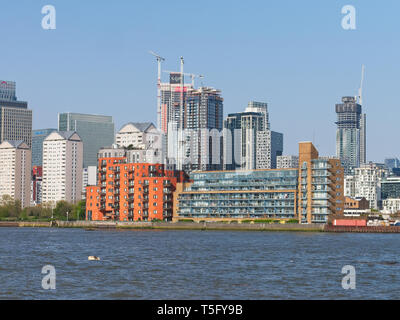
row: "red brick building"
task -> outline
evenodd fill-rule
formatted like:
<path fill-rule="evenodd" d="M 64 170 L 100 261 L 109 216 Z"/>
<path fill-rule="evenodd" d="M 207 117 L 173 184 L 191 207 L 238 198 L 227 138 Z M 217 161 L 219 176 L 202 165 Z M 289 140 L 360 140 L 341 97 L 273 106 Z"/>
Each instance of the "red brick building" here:
<path fill-rule="evenodd" d="M 42 166 L 33 166 L 32 171 L 32 199 L 35 204 L 40 204 L 41 202 L 41 186 L 43 173 Z"/>
<path fill-rule="evenodd" d="M 86 220 L 93 220 L 139 221 L 151 221 L 155 219 L 167 221 L 172 220 L 173 208 L 173 193 L 175 190 L 177 182 L 183 182 L 187 181 L 187 175 L 182 171 L 165 170 L 164 164 L 132 163 L 126 163 L 126 157 L 119 157 L 99 158 L 98 171 L 98 186 L 88 186 L 86 189 Z"/>

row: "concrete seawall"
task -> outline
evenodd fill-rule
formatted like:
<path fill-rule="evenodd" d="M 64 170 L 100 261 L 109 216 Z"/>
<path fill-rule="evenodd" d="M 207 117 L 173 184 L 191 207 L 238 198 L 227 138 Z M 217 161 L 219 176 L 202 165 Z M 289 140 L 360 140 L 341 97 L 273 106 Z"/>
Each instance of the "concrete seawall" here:
<path fill-rule="evenodd" d="M 126 222 L 88 221 L 6 221 L 0 221 L 0 227 L 26 227 L 81 228 L 93 230 L 100 229 L 133 229 L 142 230 L 146 229 L 161 230 L 180 230 L 225 231 L 276 231 L 307 232 L 324 232 L 359 233 L 400 233 L 400 227 L 388 226 L 379 226 L 357 227 L 345 226 L 341 227 L 337 226 L 316 224 L 307 225 L 303 224 L 286 224 L 250 223 L 229 223 L 207 222 Z"/>
<path fill-rule="evenodd" d="M 51 222 L 0 222 L 0 226 L 9 227 L 48 227 L 71 228 L 100 229 L 144 229 L 167 230 L 215 230 L 238 231 L 275 231 L 320 232 L 324 230 L 324 225 L 278 224 L 254 223 L 255 224 L 245 223 L 226 223 L 204 222 L 200 223 L 188 222 L 177 222 L 173 223 L 169 222 L 113 222 L 91 221 L 53 221 Z"/>

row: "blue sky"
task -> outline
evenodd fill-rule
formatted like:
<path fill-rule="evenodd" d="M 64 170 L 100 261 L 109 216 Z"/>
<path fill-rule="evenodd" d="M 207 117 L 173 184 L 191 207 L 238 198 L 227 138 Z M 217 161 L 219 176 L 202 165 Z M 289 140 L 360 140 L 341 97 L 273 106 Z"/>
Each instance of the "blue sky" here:
<path fill-rule="evenodd" d="M 200 1 L 131 1 L 21 0 L 9 1 L 1 0 L 0 21 L 1 32 L 0 51 L 0 79 L 17 81 L 17 98 L 28 101 L 34 112 L 34 128 L 57 127 L 57 112 L 78 112 L 113 115 L 117 129 L 129 121 L 156 121 L 156 63 L 148 51 L 153 50 L 165 56 L 164 70 L 178 70 L 180 55 L 185 57 L 185 72 L 205 74 L 204 84 L 221 89 L 224 99 L 224 114 L 243 111 L 249 100 L 268 101 L 272 129 L 284 133 L 284 154 L 297 154 L 299 141 L 313 141 L 322 155 L 335 155 L 336 119 L 334 107 L 344 95 L 356 95 L 361 77 L 361 64 L 367 65 L 364 86 L 364 110 L 367 114 L 367 159 L 373 161 L 380 161 L 389 156 L 400 156 L 398 137 L 398 98 L 400 70 L 399 59 L 400 1 L 351 0 L 342 1 L 326 0 Z M 344 30 L 341 26 L 341 8 L 348 3 L 356 7 L 357 30 Z M 41 8 L 48 3 L 56 7 L 57 30 L 43 30 Z"/>

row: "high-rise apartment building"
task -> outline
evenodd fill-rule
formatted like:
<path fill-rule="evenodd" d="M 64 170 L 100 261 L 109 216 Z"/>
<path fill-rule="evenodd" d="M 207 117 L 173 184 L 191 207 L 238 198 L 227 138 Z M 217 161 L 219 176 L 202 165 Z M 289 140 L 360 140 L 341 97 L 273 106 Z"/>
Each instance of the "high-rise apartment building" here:
<path fill-rule="evenodd" d="M 354 179 L 355 197 L 365 197 L 369 201 L 371 209 L 378 209 L 380 205 L 381 195 L 381 181 L 388 176 L 389 172 L 388 171 L 383 164 L 378 164 L 370 162 L 370 163 L 362 165 L 354 170 Z"/>
<path fill-rule="evenodd" d="M 224 168 L 228 170 L 234 170 L 239 168 L 248 170 L 276 168 L 276 157 L 282 155 L 283 149 L 283 135 L 277 132 L 271 131 L 266 103 L 255 102 L 251 101 L 244 112 L 229 114 L 224 124 Z"/>
<path fill-rule="evenodd" d="M 114 124 L 111 116 L 97 115 L 74 113 L 60 113 L 58 116 L 58 131 L 75 131 L 83 141 L 83 167 L 93 166 L 97 166 L 97 154 L 99 149 L 104 146 L 108 146 L 114 143 Z"/>
<path fill-rule="evenodd" d="M 194 89 L 193 85 L 185 84 L 180 73 L 176 72 L 177 73 L 170 73 L 170 81 L 165 83 L 161 83 L 161 131 L 166 135 L 171 122 L 177 124 L 177 128 L 183 128 L 181 117 L 181 108 L 184 115 L 184 108 L 186 97 L 188 92 Z"/>
<path fill-rule="evenodd" d="M 162 126 L 163 130 L 167 135 L 167 162 L 170 164 L 175 164 L 177 169 L 183 169 L 189 172 L 193 170 L 205 169 L 210 170 L 217 170 L 222 168 L 222 149 L 223 109 L 223 99 L 220 91 L 213 88 L 205 87 L 194 89 L 193 86 L 185 86 L 183 92 L 179 85 L 175 84 L 170 84 L 167 90 L 162 89 Z M 172 85 L 174 92 L 170 91 Z"/>
<path fill-rule="evenodd" d="M 16 141 L 23 140 L 31 149 L 32 143 L 32 110 L 29 110 L 27 102 L 17 100 L 16 93 L 16 86 L 15 82 L 9 81 L 0 81 L 0 143 L 6 140 L 11 140 Z"/>
<path fill-rule="evenodd" d="M 71 203 L 75 203 L 81 199 L 82 195 L 82 181 L 83 159 L 83 144 L 81 139 L 77 133 L 72 131 L 58 131 L 52 133 L 46 137 L 43 143 L 43 165 L 42 202 L 54 205 L 59 201 L 63 200 Z"/>
<path fill-rule="evenodd" d="M 21 140 L 17 141 L 7 140 L 0 143 L 0 200 L 5 195 L 9 195 L 12 199 L 20 201 L 22 208 L 30 206 L 31 162 L 31 151 L 27 143 Z"/>
<path fill-rule="evenodd" d="M 336 148 L 336 154 L 340 159 L 345 169 L 345 174 L 351 174 L 353 170 L 361 165 L 366 163 L 366 115 L 362 113 L 362 106 L 356 102 L 356 97 L 342 97 L 342 104 L 336 104 L 337 121 Z"/>
<path fill-rule="evenodd" d="M 351 198 L 355 198 L 356 194 L 355 187 L 355 179 L 354 175 L 348 175 L 344 177 L 344 195 L 347 197 Z"/>
<path fill-rule="evenodd" d="M 184 123 L 185 133 L 184 137 L 185 141 L 183 152 L 184 159 L 186 160 L 183 165 L 183 169 L 189 172 L 193 170 L 217 170 L 221 169 L 223 160 L 222 156 L 223 142 L 222 134 L 223 124 L 223 99 L 220 91 L 212 88 L 204 87 L 200 87 L 202 88 L 189 90 L 186 98 L 185 113 L 185 121 Z"/>
<path fill-rule="evenodd" d="M 144 123 L 129 123 L 123 126 L 116 135 L 116 144 L 130 151 L 128 155 L 132 157 L 128 162 L 153 163 L 165 163 L 165 147 L 166 149 L 165 135 L 158 130 L 152 123 L 148 122 Z"/>
<path fill-rule="evenodd" d="M 57 131 L 57 129 L 39 129 L 37 130 L 33 130 L 32 135 L 32 167 L 37 166 L 42 166 L 43 150 L 43 142 L 46 137 L 51 133 L 55 131 Z"/>
<path fill-rule="evenodd" d="M 285 168 L 298 168 L 299 164 L 299 160 L 298 156 L 290 155 L 280 155 L 282 156 L 277 156 L 277 164 L 276 168 L 278 169 Z"/>

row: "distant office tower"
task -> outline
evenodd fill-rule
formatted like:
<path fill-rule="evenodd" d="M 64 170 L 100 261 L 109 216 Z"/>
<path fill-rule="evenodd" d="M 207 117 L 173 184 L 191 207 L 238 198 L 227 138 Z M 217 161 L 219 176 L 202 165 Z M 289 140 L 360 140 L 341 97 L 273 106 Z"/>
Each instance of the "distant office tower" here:
<path fill-rule="evenodd" d="M 37 166 L 42 166 L 42 159 L 43 143 L 44 139 L 51 133 L 55 131 L 57 131 L 57 129 L 39 129 L 37 130 L 33 130 L 32 135 L 32 167 Z"/>
<path fill-rule="evenodd" d="M 0 201 L 3 196 L 7 195 L 11 196 L 12 199 L 21 201 L 22 208 L 26 207 L 30 205 L 30 194 L 31 172 L 31 151 L 27 143 L 21 140 L 17 141 L 7 140 L 0 143 Z"/>
<path fill-rule="evenodd" d="M 119 146 L 130 150 L 130 156 L 133 157 L 128 160 L 131 162 L 154 163 L 165 163 L 165 153 L 164 151 L 166 146 L 165 137 L 151 122 L 147 122 L 145 123 L 129 123 L 123 126 L 116 135 L 116 144 Z"/>
<path fill-rule="evenodd" d="M 282 155 L 283 153 L 283 134 L 281 133 L 269 130 L 271 133 L 271 163 L 270 167 L 275 170 L 277 163 L 277 157 Z"/>
<path fill-rule="evenodd" d="M 32 168 L 32 172 L 31 193 L 31 201 L 32 205 L 36 205 L 41 204 L 42 200 L 42 167 L 40 166 L 33 166 Z"/>
<path fill-rule="evenodd" d="M 13 141 L 23 140 L 31 149 L 32 143 L 32 110 L 28 110 L 27 106 L 27 102 L 17 101 L 16 95 L 16 86 L 15 82 L 9 81 L 0 81 L 0 143 L 6 140 L 15 140 Z"/>
<path fill-rule="evenodd" d="M 245 112 L 229 114 L 225 121 L 224 140 L 224 168 L 227 170 L 244 169 L 248 170 L 276 168 L 276 157 L 282 155 L 283 149 L 283 135 L 270 130 L 268 112 L 266 103 L 250 102 Z"/>
<path fill-rule="evenodd" d="M 61 132 L 57 131 L 50 134 L 43 142 L 43 174 L 42 197 L 43 203 L 47 203 L 54 205 L 59 201 L 64 200 L 71 203 L 75 203 L 80 200 L 82 195 L 83 145 L 82 141 L 77 133 L 72 131 L 66 132 Z"/>
<path fill-rule="evenodd" d="M 400 199 L 400 177 L 388 177 L 381 180 L 381 198 L 382 200 L 391 199 Z"/>
<path fill-rule="evenodd" d="M 397 158 L 386 158 L 384 162 L 386 167 L 391 171 L 396 168 L 400 168 L 400 160 Z"/>
<path fill-rule="evenodd" d="M 337 121 L 336 150 L 337 155 L 341 160 L 346 174 L 351 174 L 351 172 L 362 164 L 366 163 L 366 115 L 362 113 L 362 106 L 356 102 L 356 97 L 342 97 L 342 104 L 336 104 Z"/>
<path fill-rule="evenodd" d="M 400 177 L 393 177 L 393 176 L 382 180 L 381 185 L 381 196 L 383 211 L 389 213 L 398 213 L 400 210 Z"/>
<path fill-rule="evenodd" d="M 75 113 L 62 113 L 58 115 L 58 131 L 75 131 L 83 141 L 83 167 L 93 166 L 97 166 L 97 152 L 101 147 L 110 145 L 114 143 L 114 124 L 111 116 L 96 115 Z"/>
<path fill-rule="evenodd" d="M 299 165 L 299 160 L 298 156 L 290 155 L 285 155 L 287 156 L 280 155 L 282 156 L 277 156 L 277 164 L 276 168 L 278 169 L 291 168 L 297 168 Z"/>

